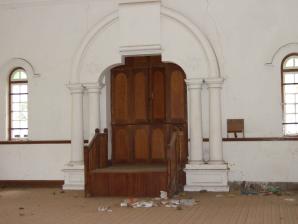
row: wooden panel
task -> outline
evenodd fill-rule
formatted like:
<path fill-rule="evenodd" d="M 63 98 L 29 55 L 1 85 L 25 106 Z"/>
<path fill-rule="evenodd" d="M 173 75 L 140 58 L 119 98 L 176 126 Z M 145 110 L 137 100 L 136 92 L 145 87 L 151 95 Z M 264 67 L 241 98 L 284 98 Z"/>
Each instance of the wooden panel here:
<path fill-rule="evenodd" d="M 128 74 L 123 72 L 115 71 L 112 76 L 112 86 L 111 90 L 112 96 L 112 122 L 122 123 L 124 122 L 128 122 L 129 118 L 129 85 Z"/>
<path fill-rule="evenodd" d="M 121 173 L 122 174 L 116 173 L 114 173 L 109 175 L 109 192 L 111 196 L 120 196 L 127 195 L 128 193 L 127 176 L 129 174 Z"/>
<path fill-rule="evenodd" d="M 163 127 L 154 127 L 152 128 L 151 139 L 151 155 L 152 161 L 164 161 L 166 158 L 165 149 L 166 151 L 166 138 L 165 131 Z"/>
<path fill-rule="evenodd" d="M 170 73 L 170 119 L 177 121 L 184 121 L 185 119 L 185 92 L 184 75 L 180 70 L 176 69 Z"/>
<path fill-rule="evenodd" d="M 134 157 L 135 161 L 149 161 L 149 131 L 148 126 L 139 126 L 135 128 L 134 137 Z"/>
<path fill-rule="evenodd" d="M 157 68 L 153 68 L 155 69 L 152 69 L 151 79 L 152 95 L 151 93 L 152 103 L 152 120 L 155 121 L 164 121 L 165 119 L 165 74 L 164 69 Z"/>
<path fill-rule="evenodd" d="M 130 157 L 130 148 L 131 150 L 129 131 L 130 133 L 130 128 L 126 126 L 122 127 L 113 127 L 113 163 L 125 162 L 129 162 L 131 160 Z"/>
<path fill-rule="evenodd" d="M 92 185 L 90 195 L 93 196 L 122 196 L 145 197 L 155 197 L 159 196 L 161 190 L 167 191 L 167 172 L 138 172 L 136 169 L 136 172 L 128 173 L 92 173 L 91 181 Z"/>
<path fill-rule="evenodd" d="M 147 122 L 148 120 L 148 75 L 147 70 L 137 70 L 135 71 L 134 72 L 134 89 L 134 118 L 135 122 Z"/>

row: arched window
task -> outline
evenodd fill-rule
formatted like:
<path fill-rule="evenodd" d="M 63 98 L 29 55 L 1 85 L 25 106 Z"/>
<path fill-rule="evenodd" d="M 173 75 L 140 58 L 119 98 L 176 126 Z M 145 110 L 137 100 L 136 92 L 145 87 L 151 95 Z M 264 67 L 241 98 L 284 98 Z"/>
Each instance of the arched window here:
<path fill-rule="evenodd" d="M 28 138 L 28 78 L 25 70 L 21 68 L 17 68 L 12 71 L 9 78 L 9 140 L 20 140 Z"/>
<path fill-rule="evenodd" d="M 284 135 L 298 135 L 298 53 L 294 53 L 296 54 L 291 54 L 285 57 L 282 62 L 282 69 L 281 67 L 282 75 L 282 92 L 283 114 L 283 123 Z"/>

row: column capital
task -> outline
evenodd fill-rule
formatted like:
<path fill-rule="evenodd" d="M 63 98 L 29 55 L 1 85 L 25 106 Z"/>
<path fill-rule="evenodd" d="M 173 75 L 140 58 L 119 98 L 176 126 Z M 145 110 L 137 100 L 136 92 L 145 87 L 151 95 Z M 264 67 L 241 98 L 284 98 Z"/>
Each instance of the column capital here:
<path fill-rule="evenodd" d="M 205 81 L 209 89 L 210 88 L 222 88 L 223 82 L 224 82 L 224 78 L 218 77 L 209 77 L 211 78 L 206 78 Z"/>
<path fill-rule="evenodd" d="M 87 83 L 83 84 L 86 89 L 88 93 L 101 93 L 101 89 L 103 88 L 103 85 L 100 85 L 100 84 L 96 82 L 97 83 Z"/>
<path fill-rule="evenodd" d="M 83 93 L 84 89 L 85 88 L 81 85 L 83 84 L 77 83 L 71 83 L 66 85 L 69 90 L 70 90 L 71 94 L 76 94 Z"/>
<path fill-rule="evenodd" d="M 185 81 L 188 89 L 202 89 L 202 85 L 204 81 L 204 80 L 200 78 L 189 78 L 191 79 L 186 79 Z"/>

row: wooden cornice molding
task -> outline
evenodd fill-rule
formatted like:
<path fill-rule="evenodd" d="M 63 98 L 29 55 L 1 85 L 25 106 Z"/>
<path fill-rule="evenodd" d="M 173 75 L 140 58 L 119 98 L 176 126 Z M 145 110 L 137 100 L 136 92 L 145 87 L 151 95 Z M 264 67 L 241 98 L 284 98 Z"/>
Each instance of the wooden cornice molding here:
<path fill-rule="evenodd" d="M 252 141 L 298 141 L 298 136 L 294 136 L 296 137 L 254 137 L 236 138 L 223 138 L 222 140 L 225 142 L 235 142 Z M 209 142 L 209 138 L 204 138 L 203 141 L 205 142 Z"/>
<path fill-rule="evenodd" d="M 0 180 L 0 187 L 19 187 L 28 187 L 33 188 L 31 187 L 42 188 L 59 188 L 64 184 L 64 180 Z"/>
<path fill-rule="evenodd" d="M 22 141 L 0 141 L 0 145 L 6 145 L 19 144 L 17 145 L 26 144 L 71 144 L 71 140 L 26 140 Z M 84 143 L 88 143 L 88 140 L 84 140 Z"/>

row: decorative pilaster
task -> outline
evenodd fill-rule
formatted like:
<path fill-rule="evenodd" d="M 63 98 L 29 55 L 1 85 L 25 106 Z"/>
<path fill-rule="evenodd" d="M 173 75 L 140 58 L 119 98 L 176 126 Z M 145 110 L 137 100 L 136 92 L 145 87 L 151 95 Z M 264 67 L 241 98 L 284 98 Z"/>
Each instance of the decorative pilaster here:
<path fill-rule="evenodd" d="M 72 99 L 71 132 L 71 154 L 70 163 L 66 164 L 64 170 L 63 168 L 65 179 L 63 189 L 70 190 L 80 190 L 84 189 L 84 174 L 83 151 L 84 147 L 83 126 L 83 93 L 84 89 L 81 84 L 75 83 L 77 84 L 72 84 L 68 85 L 71 95 Z"/>
<path fill-rule="evenodd" d="M 209 164 L 224 164 L 223 157 L 222 133 L 222 119 L 221 114 L 222 116 L 221 103 L 221 90 L 223 82 L 223 78 L 209 78 L 205 80 L 208 86 L 209 96 L 209 135 L 210 155 L 210 159 Z"/>
<path fill-rule="evenodd" d="M 202 111 L 201 98 L 201 93 L 203 81 L 202 79 L 188 79 L 186 81 L 189 97 L 189 116 L 190 138 L 190 146 L 189 163 L 187 166 L 195 164 L 203 164 L 203 147 L 202 124 L 202 114 L 201 109 Z"/>
<path fill-rule="evenodd" d="M 209 117 L 210 121 L 209 124 L 210 136 L 209 134 L 210 142 L 210 156 L 211 162 L 207 164 L 198 164 L 200 165 L 187 164 L 185 169 L 186 175 L 186 184 L 184 187 L 184 191 L 199 191 L 203 190 L 220 192 L 225 191 L 223 192 L 229 191 L 228 180 L 228 169 L 227 164 L 224 164 L 223 157 L 222 139 L 221 120 L 221 107 L 220 92 L 223 81 L 223 78 L 209 78 L 204 81 L 207 83 L 209 92 Z M 191 130 L 198 124 L 191 121 L 189 125 Z M 201 116 L 200 112 L 195 111 L 194 114 Z M 195 137 L 195 136 L 191 135 L 191 143 Z M 189 103 L 192 105 L 193 101 L 192 98 Z M 192 113 L 192 109 L 190 107 L 190 113 Z M 197 129 L 194 130 L 198 131 Z"/>
<path fill-rule="evenodd" d="M 84 84 L 85 89 L 86 88 L 88 96 L 89 106 L 89 117 L 88 115 L 89 121 L 89 141 L 93 138 L 95 129 L 100 129 L 100 100 L 101 86 L 97 83 L 87 83 L 89 84 Z"/>

